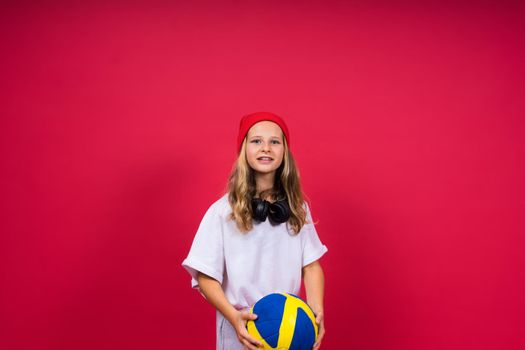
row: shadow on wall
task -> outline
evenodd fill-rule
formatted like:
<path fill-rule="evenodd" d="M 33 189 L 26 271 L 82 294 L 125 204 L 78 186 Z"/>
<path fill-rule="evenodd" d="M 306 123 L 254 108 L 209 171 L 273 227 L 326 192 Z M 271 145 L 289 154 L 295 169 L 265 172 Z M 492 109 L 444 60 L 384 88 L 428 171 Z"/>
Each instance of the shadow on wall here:
<path fill-rule="evenodd" d="M 326 277 L 325 307 L 327 318 L 327 336 L 323 344 L 328 349 L 336 348 L 344 341 L 348 348 L 364 349 L 389 348 L 394 342 L 398 344 L 406 341 L 400 335 L 403 325 L 399 323 L 400 313 L 406 314 L 405 291 L 399 280 L 399 276 L 405 273 L 396 262 L 399 258 L 399 252 L 395 252 L 396 246 L 390 243 L 398 233 L 389 218 L 360 199 L 352 188 L 346 193 L 325 188 L 314 206 L 323 212 L 322 230 L 318 229 L 321 238 L 328 247 L 329 251 L 322 262 Z"/>

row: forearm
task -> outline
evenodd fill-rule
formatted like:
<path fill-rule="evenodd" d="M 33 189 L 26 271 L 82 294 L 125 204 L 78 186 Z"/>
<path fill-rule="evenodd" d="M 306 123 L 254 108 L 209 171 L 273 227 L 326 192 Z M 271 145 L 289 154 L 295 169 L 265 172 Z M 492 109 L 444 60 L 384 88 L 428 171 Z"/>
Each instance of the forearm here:
<path fill-rule="evenodd" d="M 204 274 L 198 273 L 197 279 L 201 292 L 206 298 L 208 302 L 224 315 L 225 318 L 232 324 L 234 315 L 237 310 L 230 304 L 225 295 L 219 282 L 216 280 Z"/>
<path fill-rule="evenodd" d="M 324 312 L 324 275 L 320 262 L 316 261 L 304 267 L 303 268 L 303 277 L 306 294 L 307 298 L 307 302 L 316 314 L 320 312 Z"/>

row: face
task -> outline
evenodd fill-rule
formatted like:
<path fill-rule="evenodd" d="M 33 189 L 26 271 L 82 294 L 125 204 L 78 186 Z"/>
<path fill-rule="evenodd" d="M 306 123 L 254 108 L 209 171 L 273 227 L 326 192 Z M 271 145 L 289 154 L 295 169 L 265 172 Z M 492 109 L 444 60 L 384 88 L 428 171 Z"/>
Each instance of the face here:
<path fill-rule="evenodd" d="M 283 161 L 284 151 L 283 134 L 281 129 L 276 123 L 269 121 L 262 121 L 253 125 L 247 133 L 247 138 L 246 153 L 248 164 L 257 172 L 263 174 L 271 173 L 276 171 Z"/>

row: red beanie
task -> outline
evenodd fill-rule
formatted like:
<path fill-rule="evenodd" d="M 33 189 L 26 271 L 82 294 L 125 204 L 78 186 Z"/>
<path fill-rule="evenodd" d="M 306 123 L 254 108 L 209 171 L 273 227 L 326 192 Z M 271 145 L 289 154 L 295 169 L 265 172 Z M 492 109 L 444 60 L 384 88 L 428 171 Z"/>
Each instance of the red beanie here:
<path fill-rule="evenodd" d="M 270 121 L 274 122 L 279 125 L 286 139 L 288 145 L 289 147 L 290 141 L 289 134 L 287 126 L 282 118 L 272 113 L 268 112 L 258 112 L 243 116 L 241 119 L 237 142 L 237 151 L 240 152 L 243 141 L 247 133 L 252 126 L 257 123 L 261 121 Z"/>

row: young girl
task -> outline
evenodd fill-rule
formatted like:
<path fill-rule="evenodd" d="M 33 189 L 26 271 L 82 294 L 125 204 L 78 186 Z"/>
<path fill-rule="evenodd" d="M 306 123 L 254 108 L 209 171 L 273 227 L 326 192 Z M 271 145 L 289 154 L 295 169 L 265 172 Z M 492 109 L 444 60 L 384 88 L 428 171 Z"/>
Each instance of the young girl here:
<path fill-rule="evenodd" d="M 217 309 L 217 350 L 257 349 L 263 344 L 248 334 L 245 323 L 250 319 L 256 319 L 257 315 L 249 313 L 249 309 L 261 298 L 267 294 L 284 292 L 298 295 L 303 278 L 308 303 L 316 315 L 316 321 L 319 326 L 319 335 L 313 349 L 318 350 L 325 332 L 323 300 L 324 296 L 324 273 L 318 260 L 328 249 L 322 244 L 315 229 L 308 204 L 304 201 L 298 171 L 289 148 L 290 142 L 289 132 L 284 120 L 275 114 L 260 112 L 245 116 L 241 119 L 237 143 L 238 156 L 229 179 L 228 192 L 210 206 L 202 219 L 189 253 L 181 265 L 192 275 L 192 287 L 197 289 Z"/>

